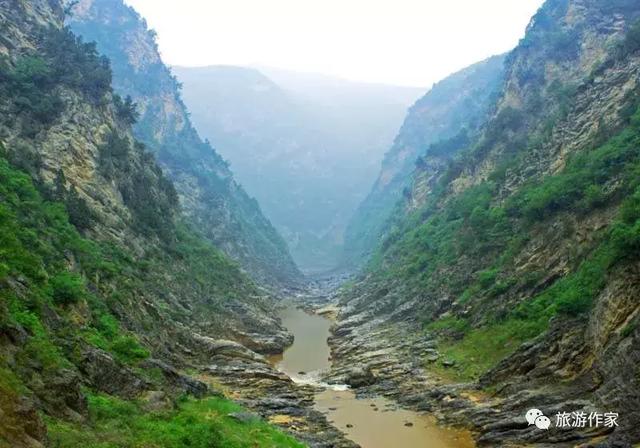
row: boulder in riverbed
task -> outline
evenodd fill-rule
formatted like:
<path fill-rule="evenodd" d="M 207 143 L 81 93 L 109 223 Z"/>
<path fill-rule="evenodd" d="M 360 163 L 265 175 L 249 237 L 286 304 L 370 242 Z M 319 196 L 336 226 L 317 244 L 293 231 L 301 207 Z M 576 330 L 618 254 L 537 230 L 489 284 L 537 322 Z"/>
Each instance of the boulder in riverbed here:
<path fill-rule="evenodd" d="M 346 383 L 350 386 L 354 388 L 362 387 L 371 385 L 375 383 L 376 379 L 370 368 L 355 367 L 347 372 L 346 377 Z"/>

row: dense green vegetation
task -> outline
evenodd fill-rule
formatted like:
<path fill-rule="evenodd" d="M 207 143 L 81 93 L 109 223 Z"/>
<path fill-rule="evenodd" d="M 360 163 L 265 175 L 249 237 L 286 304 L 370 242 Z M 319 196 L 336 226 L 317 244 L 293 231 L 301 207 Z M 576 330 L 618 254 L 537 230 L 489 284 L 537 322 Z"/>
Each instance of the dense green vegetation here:
<path fill-rule="evenodd" d="M 180 448 L 184 447 L 203 448 L 242 448 L 250 446 L 281 447 L 301 448 L 303 445 L 260 420 L 241 422 L 229 417 L 228 414 L 242 411 L 240 407 L 227 400 L 215 397 L 198 400 L 185 398 L 178 403 L 175 409 L 149 412 L 140 403 L 124 401 L 103 395 L 89 395 L 90 422 L 88 427 L 59 421 L 51 421 L 49 425 L 52 447 L 63 447 L 82 446 L 88 448 L 132 448 L 136 447 L 159 448 Z"/>
<path fill-rule="evenodd" d="M 101 331 L 100 323 L 113 318 L 102 301 L 96 295 L 96 284 L 92 284 L 92 293 L 87 287 L 87 278 L 100 278 L 105 280 L 114 276 L 124 265 L 119 265 L 105 253 L 105 248 L 82 237 L 71 223 L 63 205 L 44 200 L 33 185 L 29 176 L 11 167 L 5 158 L 0 158 L 0 263 L 0 283 L 6 284 L 20 278 L 24 288 L 0 288 L 3 305 L 2 325 L 20 324 L 32 334 L 27 349 L 33 358 L 41 360 L 44 365 L 61 366 L 68 362 L 55 346 L 55 336 L 50 333 L 43 322 L 43 313 L 50 307 L 58 308 L 63 315 L 67 307 L 83 302 L 92 305 L 94 318 L 87 331 Z M 113 330 L 112 338 L 119 337 L 128 338 L 130 350 L 140 350 L 139 345 L 131 335 L 126 335 L 118 325 Z M 68 257 L 76 259 L 75 271 L 70 271 Z"/>
<path fill-rule="evenodd" d="M 149 288 L 147 282 L 153 282 L 154 272 L 160 272 L 170 264 L 176 272 L 176 281 L 180 284 L 189 284 L 191 288 L 199 288 L 214 296 L 229 298 L 252 294 L 253 287 L 236 266 L 208 243 L 197 236 L 188 226 L 180 223 L 174 232 L 168 251 L 152 251 L 144 260 L 135 260 L 123 249 L 107 243 L 99 244 L 82 237 L 70 222 L 67 212 L 62 204 L 45 200 L 33 185 L 29 176 L 11 167 L 6 159 L 0 158 L 0 276 L 2 282 L 21 277 L 30 292 L 24 297 L 14 297 L 6 288 L 0 291 L 2 295 L 9 294 L 9 302 L 13 304 L 11 310 L 33 319 L 41 312 L 43 307 L 51 305 L 64 307 L 83 301 L 93 306 L 93 327 L 109 340 L 114 337 L 112 325 L 105 325 L 108 314 L 99 295 L 109 294 L 111 282 L 118 282 L 118 295 L 122 301 L 124 296 Z M 75 268 L 70 272 L 68 257 L 73 257 Z"/>
<path fill-rule="evenodd" d="M 7 59 L 0 61 L 0 86 L 4 97 L 13 97 L 10 112 L 14 115 L 31 115 L 34 129 L 25 129 L 23 133 L 30 136 L 34 134 L 37 129 L 35 123 L 47 124 L 54 120 L 57 115 L 62 111 L 63 105 L 59 97 L 51 90 L 55 84 L 50 66 L 44 59 L 32 55 L 18 59 L 14 67 L 10 67 Z"/>
<path fill-rule="evenodd" d="M 164 275 L 169 265 L 175 273 L 175 287 L 183 291 L 195 290 L 198 296 L 206 297 L 208 302 L 196 305 L 212 313 L 220 301 L 245 297 L 255 293 L 252 285 L 234 264 L 183 224 L 179 224 L 167 250 L 153 251 L 143 259 L 134 259 L 123 249 L 107 243 L 97 243 L 81 236 L 71 223 L 64 204 L 43 199 L 28 175 L 12 167 L 4 157 L 0 157 L 0 328 L 8 329 L 20 326 L 26 330 L 28 337 L 18 351 L 11 369 L 0 361 L 0 389 L 5 397 L 31 393 L 32 382 L 42 375 L 53 376 L 74 366 L 81 346 L 90 345 L 110 352 L 118 361 L 133 367 L 150 355 L 133 333 L 126 330 L 118 318 L 129 302 L 143 291 L 157 288 L 157 275 Z M 226 413 L 237 410 L 234 404 L 217 398 L 183 401 L 175 411 L 145 412 L 140 404 L 89 394 L 89 399 L 91 419 L 87 425 L 78 425 L 49 418 L 48 422 L 54 446 L 77 446 L 81 444 L 92 447 L 151 446 L 176 446 L 238 447 L 253 443 L 263 446 L 301 446 L 262 422 L 243 424 L 226 417 Z M 57 315 L 55 329 L 50 326 L 52 313 Z M 146 322 L 151 332 L 154 322 Z M 0 154 L 6 153 L 0 142 Z"/>
<path fill-rule="evenodd" d="M 425 209 L 416 213 L 404 224 L 400 223 L 383 244 L 374 266 L 382 275 L 400 277 L 415 291 L 427 291 L 442 288 L 457 296 L 457 303 L 480 307 L 482 319 L 472 323 L 454 316 L 447 316 L 433 322 L 433 315 L 425 314 L 426 330 L 443 335 L 441 350 L 448 357 L 459 362 L 458 374 L 465 378 L 477 376 L 524 342 L 545 331 L 551 318 L 557 315 L 579 317 L 589 311 L 594 299 L 604 286 L 612 268 L 637 254 L 640 247 L 640 110 L 628 118 L 628 125 L 619 133 L 600 146 L 573 155 L 560 173 L 540 179 L 530 179 L 506 200 L 500 200 L 495 182 L 487 181 L 467 189 L 443 204 L 441 195 L 435 195 Z M 509 291 L 531 288 L 542 278 L 539 272 L 516 273 L 512 271 L 514 257 L 524 248 L 532 235 L 564 213 L 570 212 L 581 217 L 613 204 L 621 204 L 618 218 L 598 235 L 594 244 L 575 259 L 571 272 L 531 298 L 510 306 L 509 312 L 499 303 L 513 299 Z M 469 258 L 483 261 L 481 265 L 474 265 L 474 273 L 448 270 Z"/>
<path fill-rule="evenodd" d="M 81 37 L 75 35 L 67 28 L 58 29 L 53 26 L 45 29 L 39 39 L 39 48 L 49 70 L 50 80 L 53 84 L 62 85 L 85 94 L 86 98 L 94 102 L 98 102 L 102 100 L 105 94 L 111 91 L 111 72 L 109 59 L 98 53 L 94 42 L 84 43 Z"/>
<path fill-rule="evenodd" d="M 60 272 L 48 280 L 51 288 L 51 296 L 55 304 L 62 305 L 77 303 L 86 297 L 86 287 L 83 279 L 78 274 L 67 272 Z"/>
<path fill-rule="evenodd" d="M 9 99 L 8 113 L 2 119 L 10 127 L 20 123 L 21 134 L 25 137 L 32 138 L 45 126 L 53 122 L 64 111 L 64 103 L 60 95 L 60 88 L 65 87 L 82 93 L 87 100 L 96 103 L 102 101 L 105 94 L 111 91 L 111 72 L 108 59 L 98 54 L 94 43 L 84 43 L 80 38 L 73 35 L 67 28 L 59 29 L 52 27 L 42 31 L 38 38 L 37 52 L 19 57 L 14 64 L 10 64 L 7 58 L 0 58 L 0 97 Z"/>

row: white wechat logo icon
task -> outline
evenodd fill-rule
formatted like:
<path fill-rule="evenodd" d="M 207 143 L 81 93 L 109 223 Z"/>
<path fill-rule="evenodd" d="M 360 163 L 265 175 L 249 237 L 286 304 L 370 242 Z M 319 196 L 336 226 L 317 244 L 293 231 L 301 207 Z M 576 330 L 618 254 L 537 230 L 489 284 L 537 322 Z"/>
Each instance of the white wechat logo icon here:
<path fill-rule="evenodd" d="M 548 430 L 551 424 L 550 419 L 543 414 L 539 409 L 534 408 L 527 411 L 526 415 L 526 419 L 529 425 L 535 425 L 539 429 Z"/>

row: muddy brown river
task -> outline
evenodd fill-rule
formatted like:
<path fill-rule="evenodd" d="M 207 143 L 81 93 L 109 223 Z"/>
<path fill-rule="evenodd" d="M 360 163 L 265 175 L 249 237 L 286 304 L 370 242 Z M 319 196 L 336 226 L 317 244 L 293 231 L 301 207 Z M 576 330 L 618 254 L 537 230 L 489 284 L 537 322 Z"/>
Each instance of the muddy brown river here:
<path fill-rule="evenodd" d="M 433 417 L 398 408 L 390 401 L 382 397 L 370 399 L 357 399 L 354 393 L 345 386 L 332 386 L 321 383 L 319 379 L 321 372 L 330 368 L 330 351 L 327 341 L 330 334 L 331 321 L 321 316 L 307 313 L 294 307 L 288 307 L 281 312 L 282 324 L 294 334 L 294 343 L 281 355 L 272 357 L 271 362 L 281 371 L 287 374 L 296 382 L 323 386 L 325 390 L 315 396 L 315 408 L 327 415 L 328 420 L 336 427 L 344 432 L 348 438 L 365 448 L 471 448 L 475 446 L 469 432 L 439 427 Z"/>

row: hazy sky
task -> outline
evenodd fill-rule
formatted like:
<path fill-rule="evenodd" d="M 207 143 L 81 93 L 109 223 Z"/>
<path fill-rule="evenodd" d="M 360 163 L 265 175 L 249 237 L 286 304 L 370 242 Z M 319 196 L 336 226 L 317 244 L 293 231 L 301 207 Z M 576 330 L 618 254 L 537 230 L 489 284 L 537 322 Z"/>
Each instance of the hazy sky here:
<path fill-rule="evenodd" d="M 156 0 L 125 0 L 146 18 L 150 26 L 158 32 L 160 48 L 166 63 L 173 65 L 199 66 L 217 64 L 244 65 L 259 65 L 334 75 L 355 80 L 419 86 L 428 86 L 452 72 L 489 56 L 512 49 L 524 34 L 525 26 L 544 0 L 223 0 L 182 0 L 178 1 Z"/>

